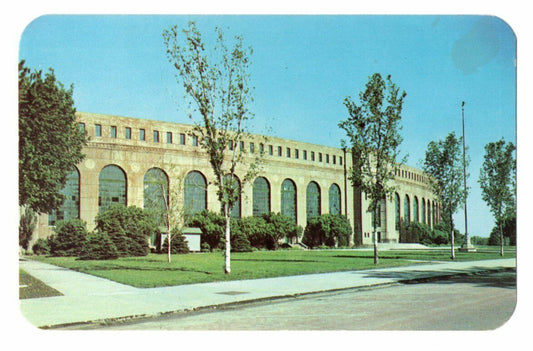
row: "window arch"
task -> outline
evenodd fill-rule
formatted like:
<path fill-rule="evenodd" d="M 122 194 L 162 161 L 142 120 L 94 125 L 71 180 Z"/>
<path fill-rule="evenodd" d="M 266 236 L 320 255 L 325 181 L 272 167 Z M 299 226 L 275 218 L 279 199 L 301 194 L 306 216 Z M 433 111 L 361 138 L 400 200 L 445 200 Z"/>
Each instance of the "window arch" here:
<path fill-rule="evenodd" d="M 404 200 L 404 219 L 407 223 L 410 222 L 411 222 L 410 209 L 410 200 L 408 195 L 406 193 Z"/>
<path fill-rule="evenodd" d="M 282 184 L 281 189 L 281 214 L 285 215 L 291 218 L 296 222 L 296 213 L 297 205 L 296 200 L 297 192 L 295 184 L 291 179 L 285 179 Z"/>
<path fill-rule="evenodd" d="M 400 211 L 400 197 L 398 193 L 395 193 L 394 199 L 395 211 L 395 229 L 398 230 L 400 229 L 400 220 L 401 216 Z"/>
<path fill-rule="evenodd" d="M 64 197 L 64 201 L 60 208 L 51 212 L 48 217 L 48 223 L 50 226 L 54 226 L 58 220 L 66 220 L 75 218 L 79 218 L 80 194 L 80 176 L 76 167 L 74 170 L 67 175 L 65 185 L 60 192 Z"/>
<path fill-rule="evenodd" d="M 415 222 L 419 222 L 419 204 L 417 196 L 414 196 L 413 209 L 413 214 L 414 220 Z"/>
<path fill-rule="evenodd" d="M 166 225 L 167 221 L 166 210 L 169 199 L 169 180 L 167 175 L 161 168 L 150 168 L 145 174 L 143 181 L 144 192 L 143 193 L 143 208 L 153 210 L 156 214 L 158 219 L 159 225 Z"/>
<path fill-rule="evenodd" d="M 308 184 L 306 191 L 306 204 L 307 222 L 311 219 L 320 215 L 321 213 L 321 207 L 320 209 L 321 199 L 320 188 L 316 182 L 313 181 Z"/>
<path fill-rule="evenodd" d="M 115 165 L 108 165 L 101 170 L 99 176 L 99 193 L 98 198 L 99 214 L 115 204 L 121 204 L 126 206 L 127 202 L 127 185 L 125 172 L 119 167 Z"/>
<path fill-rule="evenodd" d="M 207 183 L 206 179 L 202 173 L 198 171 L 192 171 L 187 174 L 184 183 L 184 209 L 186 214 L 189 215 L 199 212 L 207 208 Z"/>
<path fill-rule="evenodd" d="M 270 185 L 265 177 L 258 177 L 253 184 L 253 216 L 259 217 L 264 213 L 270 213 Z"/>
<path fill-rule="evenodd" d="M 329 193 L 329 213 L 332 214 L 336 215 L 337 214 L 341 214 L 341 193 L 340 189 L 338 185 L 334 183 L 330 186 Z"/>

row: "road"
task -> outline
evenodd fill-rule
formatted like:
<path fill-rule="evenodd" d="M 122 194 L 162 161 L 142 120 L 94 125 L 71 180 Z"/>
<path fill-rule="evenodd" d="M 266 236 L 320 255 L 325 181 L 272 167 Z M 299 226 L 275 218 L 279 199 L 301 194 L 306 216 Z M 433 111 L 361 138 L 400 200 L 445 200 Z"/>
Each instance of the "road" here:
<path fill-rule="evenodd" d="M 311 295 L 265 302 L 250 303 L 223 309 L 171 315 L 125 324 L 106 326 L 89 326 L 85 329 L 170 330 L 487 330 L 494 329 L 504 324 L 512 315 L 516 302 L 516 275 L 515 270 L 495 273 L 452 277 L 436 281 L 394 285 L 386 287 L 360 291 L 354 290 Z"/>

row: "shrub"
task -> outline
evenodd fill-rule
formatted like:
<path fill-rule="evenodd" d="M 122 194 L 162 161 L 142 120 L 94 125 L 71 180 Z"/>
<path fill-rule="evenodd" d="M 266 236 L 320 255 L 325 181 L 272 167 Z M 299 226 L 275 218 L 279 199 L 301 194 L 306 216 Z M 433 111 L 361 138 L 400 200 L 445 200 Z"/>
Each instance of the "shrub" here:
<path fill-rule="evenodd" d="M 262 217 L 266 223 L 264 233 L 263 243 L 265 247 L 271 250 L 278 248 L 278 243 L 280 239 L 285 238 L 289 241 L 298 236 L 301 232 L 301 227 L 297 226 L 291 218 L 280 213 L 275 213 L 271 212 L 262 215 Z"/>
<path fill-rule="evenodd" d="M 210 245 L 207 243 L 205 242 L 201 244 L 201 252 L 207 252 L 211 251 Z"/>
<path fill-rule="evenodd" d="M 79 259 L 84 260 L 101 260 L 116 259 L 119 257 L 119 253 L 115 245 L 106 233 L 95 232 L 97 233 L 92 233 L 87 236 L 87 241 L 80 253 Z"/>
<path fill-rule="evenodd" d="M 50 252 L 52 256 L 78 256 L 80 253 L 82 248 L 86 242 L 87 234 L 86 224 L 84 221 L 77 219 L 69 219 L 71 220 L 58 221 L 54 230 L 55 234 L 50 237 Z"/>
<path fill-rule="evenodd" d="M 224 237 L 225 223 L 225 218 L 221 215 L 211 211 L 203 210 L 189 217 L 186 225 L 189 227 L 196 227 L 201 229 L 202 233 L 201 239 L 201 243 L 207 243 L 212 250 L 218 248 L 221 243 L 221 239 Z"/>
<path fill-rule="evenodd" d="M 418 222 L 403 222 L 400 228 L 400 243 L 423 243 L 428 244 L 433 242 L 432 233 L 430 227 L 425 224 Z"/>
<path fill-rule="evenodd" d="M 251 247 L 250 242 L 248 239 L 245 234 L 244 234 L 239 230 L 235 230 L 237 231 L 232 231 L 231 236 L 231 251 L 234 252 L 251 252 L 252 250 L 252 245 Z"/>
<path fill-rule="evenodd" d="M 341 215 L 323 214 L 308 221 L 302 241 L 306 245 L 312 248 L 324 245 L 331 247 L 338 245 L 339 246 L 345 246 L 349 245 L 349 239 L 352 234 L 352 230 L 347 218 Z"/>
<path fill-rule="evenodd" d="M 159 230 L 156 222 L 151 213 L 142 209 L 133 206 L 128 207 L 118 204 L 111 207 L 107 210 L 99 214 L 96 219 L 96 230 L 101 233 L 106 233 L 116 246 L 120 256 L 146 256 L 149 251 L 149 239 L 152 234 L 159 234 Z"/>
<path fill-rule="evenodd" d="M 267 224 L 264 218 L 260 217 L 255 217 L 251 216 L 242 218 L 238 222 L 238 226 L 240 231 L 246 237 L 249 242 L 248 244 L 256 248 L 266 248 L 269 244 L 269 240 L 267 239 L 266 226 Z"/>
<path fill-rule="evenodd" d="M 177 228 L 173 228 L 171 232 L 171 254 L 180 254 L 189 253 L 189 249 L 188 244 L 184 235 Z M 166 238 L 163 243 L 162 248 L 162 253 L 168 253 L 168 238 Z"/>
<path fill-rule="evenodd" d="M 433 232 L 432 243 L 436 245 L 441 245 L 450 243 L 449 242 L 449 234 L 439 230 L 434 230 Z"/>
<path fill-rule="evenodd" d="M 34 244 L 33 243 L 32 249 L 33 253 L 37 255 L 46 255 L 50 254 L 50 249 L 49 240 L 47 239 L 42 238 L 38 238 Z"/>

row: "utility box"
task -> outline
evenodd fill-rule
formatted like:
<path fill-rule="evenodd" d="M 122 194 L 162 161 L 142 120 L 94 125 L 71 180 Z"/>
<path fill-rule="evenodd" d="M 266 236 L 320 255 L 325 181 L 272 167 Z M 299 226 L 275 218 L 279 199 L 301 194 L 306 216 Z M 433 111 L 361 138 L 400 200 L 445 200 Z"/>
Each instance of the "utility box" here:
<path fill-rule="evenodd" d="M 182 230 L 182 232 L 188 244 L 189 250 L 193 252 L 197 252 L 201 251 L 201 236 L 202 232 L 201 229 L 197 228 L 189 227 L 187 227 Z"/>

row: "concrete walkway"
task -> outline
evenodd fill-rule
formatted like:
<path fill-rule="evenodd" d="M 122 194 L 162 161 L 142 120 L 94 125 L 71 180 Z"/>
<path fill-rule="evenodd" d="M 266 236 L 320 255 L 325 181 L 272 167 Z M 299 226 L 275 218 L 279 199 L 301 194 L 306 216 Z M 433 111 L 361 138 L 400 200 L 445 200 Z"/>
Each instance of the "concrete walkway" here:
<path fill-rule="evenodd" d="M 41 328 L 81 323 L 104 322 L 122 318 L 150 317 L 169 312 L 177 312 L 241 302 L 294 296 L 311 293 L 354 288 L 366 288 L 412 280 L 459 274 L 475 273 L 480 271 L 497 270 L 516 267 L 516 258 L 465 262 L 431 263 L 400 267 L 282 277 L 248 280 L 207 283 L 157 288 L 137 288 L 113 282 L 109 280 L 35 261 L 25 259 L 20 261 L 20 268 L 65 295 L 63 296 L 28 299 L 20 300 L 22 314 L 33 324 Z"/>

